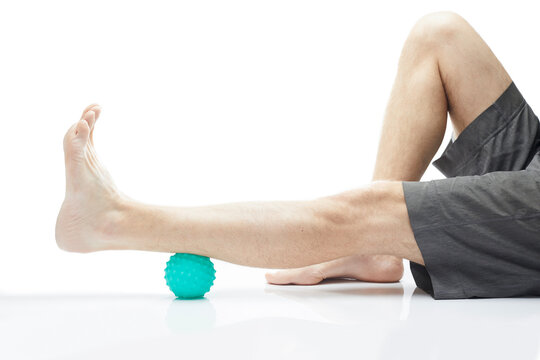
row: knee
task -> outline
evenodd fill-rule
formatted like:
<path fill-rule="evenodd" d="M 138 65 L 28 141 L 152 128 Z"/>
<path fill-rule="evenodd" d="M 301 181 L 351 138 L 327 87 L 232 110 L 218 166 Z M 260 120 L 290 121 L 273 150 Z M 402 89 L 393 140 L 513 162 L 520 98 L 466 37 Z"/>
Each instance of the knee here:
<path fill-rule="evenodd" d="M 441 45 L 444 45 L 452 42 L 459 38 L 459 35 L 471 29 L 471 27 L 463 17 L 453 12 L 443 11 L 445 12 L 437 12 L 428 14 L 419 19 L 413 27 L 409 36 L 409 39 L 412 43 L 423 46 L 429 49 L 434 49 Z"/>
<path fill-rule="evenodd" d="M 357 222 L 359 218 L 366 218 L 368 213 L 367 208 L 373 204 L 378 202 L 387 196 L 388 192 L 387 181 L 376 181 L 358 188 L 333 195 L 317 199 L 317 206 L 313 207 L 318 210 L 316 213 L 317 217 L 323 219 L 325 223 L 331 224 L 335 226 L 348 226 L 349 224 Z"/>
<path fill-rule="evenodd" d="M 401 181 L 387 180 L 378 180 L 376 181 L 372 181 L 366 188 L 365 197 L 368 198 L 371 203 L 377 203 L 381 204 L 390 200 L 392 201 L 403 196 L 402 192 L 402 188 Z"/>

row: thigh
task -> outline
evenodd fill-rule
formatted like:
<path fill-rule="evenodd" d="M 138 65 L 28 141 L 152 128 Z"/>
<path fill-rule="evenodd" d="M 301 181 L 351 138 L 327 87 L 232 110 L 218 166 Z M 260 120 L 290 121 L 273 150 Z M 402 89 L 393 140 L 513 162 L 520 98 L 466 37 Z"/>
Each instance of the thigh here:
<path fill-rule="evenodd" d="M 483 297 L 540 296 L 540 172 L 533 170 L 512 171 L 494 172 L 479 176 L 467 176 L 423 182 L 404 182 L 403 186 L 409 217 L 415 238 L 426 266 L 411 263 L 411 269 L 418 286 L 430 293 L 437 299 Z"/>
<path fill-rule="evenodd" d="M 441 46 L 439 57 L 439 66 L 444 87 L 447 95 L 449 112 L 454 128 L 454 132 L 456 137 L 483 111 L 495 101 L 511 83 L 511 78 L 485 41 L 481 37 L 472 27 L 469 23 L 461 18 L 459 29 L 455 31 L 449 42 Z"/>
<path fill-rule="evenodd" d="M 469 23 L 459 15 L 449 12 L 442 12 L 429 15 L 420 20 L 413 30 L 413 37 L 420 38 L 424 46 L 435 52 L 439 66 L 439 70 L 447 98 L 449 113 L 453 124 L 456 137 L 484 110 L 496 100 L 511 83 L 511 79 L 507 72 L 486 43 Z"/>

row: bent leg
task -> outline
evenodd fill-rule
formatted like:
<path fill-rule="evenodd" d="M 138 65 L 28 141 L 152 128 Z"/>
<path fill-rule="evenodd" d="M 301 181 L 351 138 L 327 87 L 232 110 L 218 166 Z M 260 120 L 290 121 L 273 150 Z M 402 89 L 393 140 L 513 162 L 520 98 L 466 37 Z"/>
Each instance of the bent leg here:
<path fill-rule="evenodd" d="M 398 71 L 385 116 L 376 164 L 374 178 L 392 180 L 419 181 L 440 145 L 444 136 L 447 120 L 447 114 L 450 114 L 456 137 L 482 112 L 492 104 L 510 85 L 511 79 L 503 67 L 484 41 L 464 19 L 453 13 L 441 12 L 428 15 L 419 20 L 412 30 L 405 43 L 399 62 Z"/>
<path fill-rule="evenodd" d="M 540 127 L 538 119 L 517 88 L 513 83 L 498 99 L 466 128 L 455 142 L 451 142 L 435 164 L 450 178 L 425 182 L 402 182 L 410 219 L 417 243 L 423 255 L 425 266 L 411 263 L 411 270 L 417 285 L 436 298 L 517 296 L 526 294 L 539 283 L 537 269 L 528 256 L 538 259 L 538 196 L 540 189 L 538 178 L 540 167 Z"/>
<path fill-rule="evenodd" d="M 405 42 L 399 62 L 397 74 L 385 115 L 376 163 L 372 180 L 398 180 L 419 181 L 440 146 L 447 125 L 447 114 L 450 114 L 456 137 L 484 110 L 496 100 L 511 83 L 510 77 L 488 46 L 469 24 L 455 13 L 440 12 L 426 15 L 418 21 Z M 269 282 L 280 284 L 288 283 L 313 284 L 330 277 L 350 277 L 366 281 L 398 281 L 403 273 L 402 260 L 391 256 L 368 256 L 356 255 L 344 259 L 340 259 L 299 269 L 294 269 L 266 275 Z"/>

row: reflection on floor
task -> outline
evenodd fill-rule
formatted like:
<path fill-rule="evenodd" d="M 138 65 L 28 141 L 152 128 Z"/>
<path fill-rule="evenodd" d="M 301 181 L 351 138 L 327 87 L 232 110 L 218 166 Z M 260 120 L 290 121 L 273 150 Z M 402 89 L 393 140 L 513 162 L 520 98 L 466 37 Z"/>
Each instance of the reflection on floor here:
<path fill-rule="evenodd" d="M 333 359 L 339 356 L 367 359 L 507 359 L 539 360 L 540 299 L 530 298 L 458 300 L 436 301 L 409 283 L 373 284 L 342 280 L 330 281 L 311 287 L 266 285 L 254 288 L 217 289 L 201 300 L 180 301 L 166 295 L 106 295 L 0 296 L 0 359 L 155 359 L 159 356 L 190 359 L 216 357 L 242 359 Z"/>

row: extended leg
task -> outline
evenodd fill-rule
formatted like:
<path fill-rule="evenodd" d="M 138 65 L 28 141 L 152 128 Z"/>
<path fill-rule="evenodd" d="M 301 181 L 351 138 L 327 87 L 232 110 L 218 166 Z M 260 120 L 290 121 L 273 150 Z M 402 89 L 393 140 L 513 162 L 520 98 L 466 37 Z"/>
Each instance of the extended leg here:
<path fill-rule="evenodd" d="M 404 180 L 419 181 L 441 143 L 447 123 L 447 113 L 450 113 L 456 137 L 510 85 L 511 79 L 487 45 L 466 21 L 455 13 L 441 12 L 428 15 L 419 20 L 411 32 L 404 46 L 400 59 L 396 78 L 385 116 L 373 180 Z M 267 274 L 268 281 L 277 284 L 293 283 L 300 284 L 315 284 L 328 277 L 350 277 L 366 281 L 398 281 L 403 272 L 402 260 L 391 256 L 368 256 L 356 255 L 319 264 Z"/>
<path fill-rule="evenodd" d="M 422 265 L 423 261 L 411 231 L 400 180 L 372 184 L 354 191 L 306 202 L 288 202 L 232 204 L 200 208 L 166 208 L 133 203 L 121 196 L 95 155 L 91 139 L 94 123 L 98 113 L 91 109 L 65 136 L 67 186 L 66 197 L 58 218 L 56 235 L 59 246 L 68 250 L 84 252 L 111 249 L 132 249 L 173 252 L 193 252 L 245 265 L 268 267 L 296 267 L 325 261 L 350 255 L 389 255 L 409 259 Z M 472 50 L 481 45 L 460 47 L 463 41 L 472 35 L 466 26 L 453 19 L 439 29 L 436 39 L 446 36 L 448 41 L 442 44 L 429 37 L 416 43 L 420 50 L 439 55 L 429 57 L 439 65 L 431 69 L 441 71 L 452 120 L 457 124 L 465 118 L 458 103 L 452 106 L 452 98 L 464 96 L 458 91 L 450 90 L 452 84 L 468 84 L 464 81 L 445 81 L 443 58 L 446 52 Z M 468 55 L 466 65 L 477 72 L 461 76 L 465 78 L 491 78 L 488 63 L 475 66 L 474 61 L 481 54 L 473 53 Z M 463 93 L 486 98 L 492 93 L 491 88 L 478 95 L 463 88 Z M 482 103 L 477 100 L 466 99 L 470 109 Z M 399 149 L 401 153 L 416 154 L 409 149 Z M 446 44 L 453 40 L 456 45 L 448 50 Z M 415 145 L 409 141 L 404 143 L 412 149 Z M 416 166 L 423 171 L 428 163 Z M 387 166 L 399 166 L 390 162 Z M 491 102 L 485 99 L 486 107 Z M 426 145 L 426 149 L 436 150 Z M 414 140 L 424 141 L 413 136 Z"/>
<path fill-rule="evenodd" d="M 400 182 L 392 182 L 373 184 L 337 195 L 306 201 L 237 203 L 202 207 L 164 207 L 141 204 L 130 200 L 119 192 L 107 172 L 97 158 L 92 142 L 92 134 L 99 109 L 93 107 L 67 133 L 64 142 L 66 158 L 66 196 L 57 220 L 56 237 L 59 247 L 70 251 L 85 252 L 102 250 L 125 249 L 171 252 L 190 252 L 249 266 L 289 268 L 317 263 L 353 254 L 391 254 L 422 262 L 411 231 Z"/>

